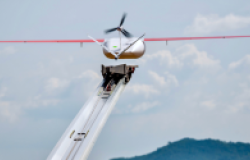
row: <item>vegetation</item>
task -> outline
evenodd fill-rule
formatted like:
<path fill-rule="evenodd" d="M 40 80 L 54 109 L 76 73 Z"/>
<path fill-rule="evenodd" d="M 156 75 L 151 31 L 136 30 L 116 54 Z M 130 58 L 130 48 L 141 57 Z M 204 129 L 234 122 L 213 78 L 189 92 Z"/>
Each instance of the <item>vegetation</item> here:
<path fill-rule="evenodd" d="M 224 142 L 217 140 L 208 139 L 204 140 L 198 140 L 187 138 L 186 138 L 176 142 L 169 142 L 169 144 L 160 148 L 159 148 L 155 151 L 146 155 L 138 156 L 130 158 L 117 158 L 111 160 L 250 160 L 250 144 L 237 142 L 238 143 L 228 142 Z"/>

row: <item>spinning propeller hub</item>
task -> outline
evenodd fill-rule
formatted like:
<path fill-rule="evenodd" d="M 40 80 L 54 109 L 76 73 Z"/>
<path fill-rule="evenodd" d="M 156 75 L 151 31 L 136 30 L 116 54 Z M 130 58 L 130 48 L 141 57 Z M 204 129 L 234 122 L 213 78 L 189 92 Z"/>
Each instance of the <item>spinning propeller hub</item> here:
<path fill-rule="evenodd" d="M 131 34 L 122 27 L 123 24 L 125 20 L 126 16 L 126 14 L 124 14 L 122 18 L 119 26 L 117 27 L 106 30 L 105 31 L 106 34 L 117 30 L 117 31 L 121 32 L 124 36 L 130 38 L 128 37 L 132 37 L 132 34 Z"/>

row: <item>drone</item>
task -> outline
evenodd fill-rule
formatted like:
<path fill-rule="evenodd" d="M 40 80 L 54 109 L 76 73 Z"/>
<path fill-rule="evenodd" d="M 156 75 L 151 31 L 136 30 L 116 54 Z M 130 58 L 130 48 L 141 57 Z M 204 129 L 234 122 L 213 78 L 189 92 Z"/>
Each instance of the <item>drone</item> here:
<path fill-rule="evenodd" d="M 91 39 L 73 40 L 30 40 L 22 41 L 24 40 L 10 41 L 0 41 L 0 43 L 29 43 L 27 42 L 34 43 L 78 43 L 82 46 L 83 43 L 95 42 L 102 47 L 103 53 L 107 58 L 112 59 L 118 60 L 119 59 L 137 59 L 143 56 L 145 52 L 146 48 L 146 46 L 144 42 L 149 41 L 167 41 L 165 42 L 171 41 L 192 40 L 218 39 L 233 38 L 243 38 L 250 37 L 250 36 L 225 36 L 203 37 L 180 37 L 158 38 L 142 38 L 145 36 L 145 32 L 142 36 L 138 37 L 135 37 L 124 28 L 123 25 L 125 21 L 126 17 L 126 13 L 124 13 L 121 19 L 119 26 L 114 28 L 108 29 L 104 31 L 106 34 L 111 32 L 118 31 L 119 33 L 119 38 L 103 39 L 94 39 L 93 37 L 89 36 L 87 36 Z M 125 35 L 122 38 L 121 35 Z"/>

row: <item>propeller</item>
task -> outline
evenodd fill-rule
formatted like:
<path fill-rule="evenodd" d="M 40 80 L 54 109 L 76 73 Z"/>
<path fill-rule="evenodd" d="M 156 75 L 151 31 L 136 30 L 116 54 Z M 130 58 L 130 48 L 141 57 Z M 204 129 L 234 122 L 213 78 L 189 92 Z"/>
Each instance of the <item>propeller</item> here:
<path fill-rule="evenodd" d="M 105 30 L 105 32 L 106 34 L 117 30 L 118 31 L 122 33 L 125 37 L 132 37 L 132 34 L 131 34 L 122 27 L 122 26 L 124 22 L 126 17 L 126 13 L 124 13 L 121 20 L 120 25 L 118 27 Z"/>

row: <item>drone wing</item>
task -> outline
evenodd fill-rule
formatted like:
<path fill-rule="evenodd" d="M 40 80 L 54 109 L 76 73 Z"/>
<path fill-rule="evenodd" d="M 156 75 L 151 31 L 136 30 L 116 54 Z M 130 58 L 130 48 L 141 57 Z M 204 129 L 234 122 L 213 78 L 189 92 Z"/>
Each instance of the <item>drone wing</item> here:
<path fill-rule="evenodd" d="M 250 37 L 250 36 L 216 36 L 212 37 L 177 37 L 161 38 L 145 38 L 144 41 L 174 41 L 189 40 L 199 40 L 214 39 L 218 39 L 233 38 L 245 38 Z"/>
<path fill-rule="evenodd" d="M 81 40 L 22 40 L 6 41 L 0 41 L 0 43 L 81 43 L 92 42 L 96 42 L 90 39 L 83 39 Z M 97 39 L 98 42 L 104 42 L 104 39 Z"/>
<path fill-rule="evenodd" d="M 250 37 L 250 36 L 246 35 L 248 36 L 222 36 L 204 37 L 178 37 L 160 38 L 145 38 L 144 41 L 173 41 L 190 40 L 199 40 L 214 39 L 218 39 L 235 38 L 245 38 Z M 4 41 L 0 41 L 0 43 L 82 43 L 95 42 L 94 40 L 90 39 L 81 39 L 79 40 L 18 40 Z M 104 42 L 104 39 L 97 39 L 98 42 Z"/>

